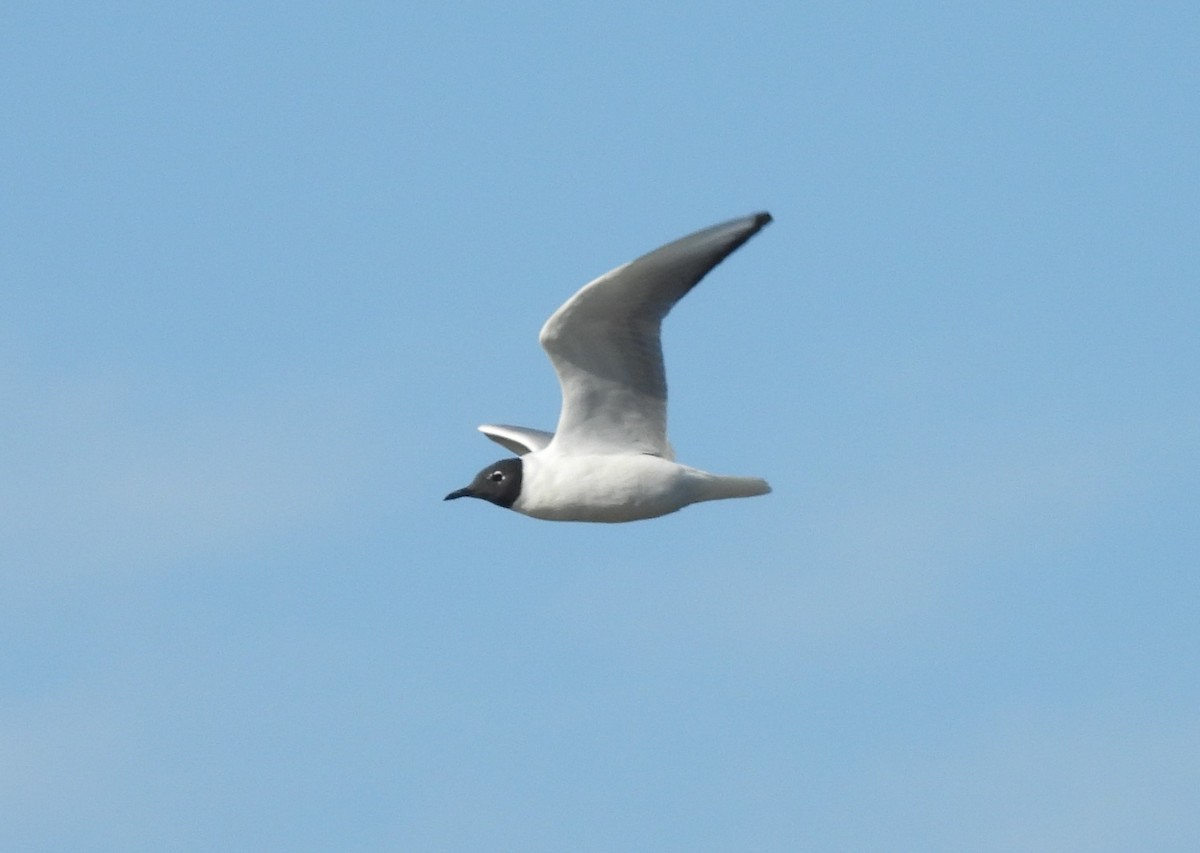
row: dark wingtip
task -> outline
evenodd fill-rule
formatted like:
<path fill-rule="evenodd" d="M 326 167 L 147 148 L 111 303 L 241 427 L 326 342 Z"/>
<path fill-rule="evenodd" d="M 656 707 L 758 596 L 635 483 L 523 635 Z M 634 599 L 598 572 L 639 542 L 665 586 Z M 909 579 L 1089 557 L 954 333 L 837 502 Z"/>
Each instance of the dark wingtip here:
<path fill-rule="evenodd" d="M 751 216 L 753 225 L 736 239 L 727 245 L 721 255 L 712 265 L 715 266 L 743 245 L 774 219 L 769 212 L 762 211 Z"/>

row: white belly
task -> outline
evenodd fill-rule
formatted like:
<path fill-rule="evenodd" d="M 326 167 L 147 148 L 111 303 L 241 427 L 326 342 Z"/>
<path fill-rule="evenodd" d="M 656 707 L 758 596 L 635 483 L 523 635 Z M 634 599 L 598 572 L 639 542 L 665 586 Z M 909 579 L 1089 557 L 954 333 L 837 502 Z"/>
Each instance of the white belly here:
<path fill-rule="evenodd" d="M 523 456 L 523 475 L 521 493 L 512 508 L 526 515 L 547 520 L 618 522 L 652 518 L 674 512 L 696 500 L 689 468 L 653 456 L 645 455 L 545 456 L 540 452 Z"/>

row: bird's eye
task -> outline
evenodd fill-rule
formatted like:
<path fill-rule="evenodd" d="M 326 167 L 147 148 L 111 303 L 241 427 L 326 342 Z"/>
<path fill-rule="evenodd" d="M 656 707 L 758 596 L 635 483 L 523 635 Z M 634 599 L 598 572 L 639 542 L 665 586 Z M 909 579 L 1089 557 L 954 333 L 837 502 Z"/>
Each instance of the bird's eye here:
<path fill-rule="evenodd" d="M 493 482 L 501 482 L 504 478 L 504 474 L 498 470 L 493 472 L 489 475 L 488 479 Z"/>

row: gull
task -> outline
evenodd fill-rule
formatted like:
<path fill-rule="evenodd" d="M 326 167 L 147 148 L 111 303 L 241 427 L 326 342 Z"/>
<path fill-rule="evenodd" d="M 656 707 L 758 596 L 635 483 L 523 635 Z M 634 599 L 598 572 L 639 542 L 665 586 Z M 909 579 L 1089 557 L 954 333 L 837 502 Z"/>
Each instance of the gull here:
<path fill-rule="evenodd" d="M 498 424 L 484 424 L 477 429 L 516 455 L 485 467 L 468 486 L 449 493 L 443 500 L 474 497 L 537 519 L 591 522 L 625 522 L 660 517 L 697 502 L 762 495 L 771 491 L 765 479 L 718 475 L 677 463 L 667 437 L 667 391 L 661 343 L 661 323 L 673 306 L 712 269 L 771 221 L 769 213 L 761 212 L 704 229 L 663 246 L 588 283 L 557 310 L 542 327 L 539 338 L 557 374 L 563 395 L 560 416 L 555 432 Z"/>

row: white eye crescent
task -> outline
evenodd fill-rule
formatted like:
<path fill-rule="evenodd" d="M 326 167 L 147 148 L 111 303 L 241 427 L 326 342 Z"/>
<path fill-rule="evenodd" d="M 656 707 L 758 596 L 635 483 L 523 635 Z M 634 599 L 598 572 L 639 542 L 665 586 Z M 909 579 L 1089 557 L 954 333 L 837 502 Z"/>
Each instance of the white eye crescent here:
<path fill-rule="evenodd" d="M 497 470 L 492 472 L 488 477 L 489 480 L 493 482 L 499 482 L 504 479 L 504 475 L 501 471 Z"/>

